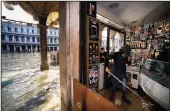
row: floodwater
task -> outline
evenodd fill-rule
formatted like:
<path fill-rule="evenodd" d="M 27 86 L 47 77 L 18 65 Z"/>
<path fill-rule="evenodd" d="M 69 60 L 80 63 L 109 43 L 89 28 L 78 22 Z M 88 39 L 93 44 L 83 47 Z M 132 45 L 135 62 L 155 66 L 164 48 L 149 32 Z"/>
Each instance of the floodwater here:
<path fill-rule="evenodd" d="M 40 69 L 40 53 L 2 53 L 1 56 L 1 87 L 2 111 L 59 111 L 61 106 L 60 99 L 60 91 L 59 66 L 50 66 L 50 70 L 41 72 Z M 50 65 L 50 56 L 48 53 L 48 61 Z"/>

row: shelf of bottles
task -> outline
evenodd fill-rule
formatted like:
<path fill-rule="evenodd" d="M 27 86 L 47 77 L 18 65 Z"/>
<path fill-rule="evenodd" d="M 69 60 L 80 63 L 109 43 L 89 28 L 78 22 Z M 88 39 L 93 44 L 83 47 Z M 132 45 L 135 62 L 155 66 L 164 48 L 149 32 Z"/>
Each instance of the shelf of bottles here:
<path fill-rule="evenodd" d="M 169 37 L 170 23 L 170 18 L 164 18 L 164 19 L 157 22 L 156 22 L 149 24 L 146 25 L 142 27 L 143 26 L 137 26 L 132 29 L 131 30 L 128 35 L 126 39 L 128 45 L 133 49 L 146 49 L 148 44 L 147 43 L 148 40 L 155 40 L 166 39 L 166 42 Z M 156 43 L 155 45 L 157 45 Z"/>
<path fill-rule="evenodd" d="M 152 22 L 152 26 L 150 23 L 148 28 L 147 30 L 148 34 L 148 39 L 152 40 L 155 39 L 167 38 L 169 33 L 170 25 L 170 18 L 163 17 L 165 18 L 157 22 L 153 23 Z"/>
<path fill-rule="evenodd" d="M 127 44 L 132 48 L 130 49 L 143 49 L 147 48 L 147 44 L 146 35 L 142 34 L 133 34 L 133 32 L 131 32 L 129 36 L 128 36 L 126 40 Z"/>

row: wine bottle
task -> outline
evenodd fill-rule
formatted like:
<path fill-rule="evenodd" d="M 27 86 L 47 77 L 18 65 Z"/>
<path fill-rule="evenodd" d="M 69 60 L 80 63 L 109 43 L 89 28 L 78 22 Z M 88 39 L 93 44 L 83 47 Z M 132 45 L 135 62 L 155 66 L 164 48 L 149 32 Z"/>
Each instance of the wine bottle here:
<path fill-rule="evenodd" d="M 150 31 L 154 34 L 155 27 L 153 22 L 152 27 L 152 31 Z"/>
<path fill-rule="evenodd" d="M 150 24 L 148 28 L 148 33 L 150 33 L 151 29 Z"/>

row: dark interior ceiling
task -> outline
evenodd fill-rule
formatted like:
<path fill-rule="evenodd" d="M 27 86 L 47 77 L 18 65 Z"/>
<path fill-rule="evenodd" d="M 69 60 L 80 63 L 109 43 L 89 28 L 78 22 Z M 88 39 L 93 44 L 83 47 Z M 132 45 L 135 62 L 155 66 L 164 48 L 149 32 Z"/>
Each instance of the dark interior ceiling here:
<path fill-rule="evenodd" d="M 159 20 L 163 17 L 168 15 L 166 14 L 169 13 L 169 7 L 167 6 L 170 6 L 170 2 L 164 2 L 160 1 L 158 2 L 97 2 L 98 4 L 102 6 L 110 12 L 117 16 L 122 22 L 124 24 L 131 27 L 134 26 L 138 25 L 142 25 L 142 23 L 146 24 L 155 21 Z"/>

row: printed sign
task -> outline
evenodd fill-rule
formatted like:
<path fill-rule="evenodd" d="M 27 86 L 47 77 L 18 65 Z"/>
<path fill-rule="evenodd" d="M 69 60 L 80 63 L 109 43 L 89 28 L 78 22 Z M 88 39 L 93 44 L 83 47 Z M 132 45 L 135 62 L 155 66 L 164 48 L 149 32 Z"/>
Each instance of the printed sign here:
<path fill-rule="evenodd" d="M 89 43 L 89 64 L 96 63 L 98 63 L 99 59 L 98 55 L 99 49 L 99 48 L 98 44 L 94 43 Z"/>
<path fill-rule="evenodd" d="M 92 84 L 98 83 L 98 66 L 94 65 L 96 66 L 90 66 L 89 69 L 89 86 L 94 85 Z"/>
<path fill-rule="evenodd" d="M 153 92 L 154 92 L 154 87 L 155 83 L 148 78 L 144 76 L 142 78 L 142 86 L 146 88 L 148 91 Z"/>
<path fill-rule="evenodd" d="M 98 41 L 99 40 L 98 35 L 99 28 L 98 25 L 99 27 L 99 22 L 93 19 L 89 18 L 89 40 L 96 41 Z"/>
<path fill-rule="evenodd" d="M 87 2 L 87 13 L 88 15 L 93 17 L 96 18 L 96 2 Z"/>

